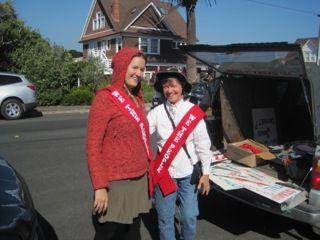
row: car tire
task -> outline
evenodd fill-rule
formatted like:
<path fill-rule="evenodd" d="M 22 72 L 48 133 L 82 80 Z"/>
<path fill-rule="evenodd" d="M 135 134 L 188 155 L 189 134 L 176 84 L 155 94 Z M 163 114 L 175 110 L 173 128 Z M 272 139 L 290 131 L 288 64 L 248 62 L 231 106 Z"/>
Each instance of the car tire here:
<path fill-rule="evenodd" d="M 7 120 L 13 120 L 20 119 L 22 116 L 24 112 L 24 109 L 21 102 L 19 100 L 15 99 L 9 99 L 5 101 L 4 101 L 2 105 L 1 106 L 1 115 Z"/>

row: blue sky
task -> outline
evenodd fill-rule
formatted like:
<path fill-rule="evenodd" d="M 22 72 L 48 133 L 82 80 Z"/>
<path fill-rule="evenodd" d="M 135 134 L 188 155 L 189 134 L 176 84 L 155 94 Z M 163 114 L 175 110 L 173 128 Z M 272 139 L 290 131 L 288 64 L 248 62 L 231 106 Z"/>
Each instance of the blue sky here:
<path fill-rule="evenodd" d="M 319 31 L 320 17 L 316 17 L 320 12 L 320 0 L 216 0 L 217 5 L 211 0 L 211 6 L 207 5 L 205 0 L 199 0 L 196 9 L 197 35 L 199 43 L 210 44 L 222 44 L 256 42 L 267 42 L 286 41 L 292 43 L 298 38 L 313 37 L 318 36 Z M 82 46 L 78 43 L 91 5 L 92 0 L 13 0 L 14 6 L 20 19 L 33 29 L 38 31 L 51 42 L 62 46 L 68 49 L 82 50 Z M 182 7 L 179 11 L 185 18 L 185 12 Z M 2 4 L 5 0 L 0 0 Z"/>

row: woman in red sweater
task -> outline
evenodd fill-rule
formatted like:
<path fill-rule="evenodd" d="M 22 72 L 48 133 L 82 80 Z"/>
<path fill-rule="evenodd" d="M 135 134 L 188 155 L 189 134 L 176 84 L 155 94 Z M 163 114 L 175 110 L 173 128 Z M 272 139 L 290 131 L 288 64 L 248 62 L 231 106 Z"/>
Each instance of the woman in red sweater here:
<path fill-rule="evenodd" d="M 112 66 L 113 68 L 112 85 L 98 91 L 91 106 L 88 119 L 87 134 L 87 159 L 89 172 L 94 190 L 93 217 L 93 222 L 95 229 L 95 240 L 120 239 L 140 239 L 140 214 L 148 212 L 152 208 L 148 191 L 148 168 L 150 159 L 152 159 L 149 142 L 149 129 L 145 114 L 143 95 L 141 89 L 141 82 L 146 63 L 146 56 L 136 48 L 123 48 L 113 58 Z"/>

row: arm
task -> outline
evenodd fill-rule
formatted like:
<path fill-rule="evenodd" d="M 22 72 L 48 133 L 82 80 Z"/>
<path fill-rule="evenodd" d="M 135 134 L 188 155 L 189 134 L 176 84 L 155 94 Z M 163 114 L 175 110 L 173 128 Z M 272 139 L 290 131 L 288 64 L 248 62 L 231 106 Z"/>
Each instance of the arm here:
<path fill-rule="evenodd" d="M 155 109 L 154 109 L 150 111 L 147 116 L 148 121 L 149 125 L 149 129 L 150 135 L 154 133 L 156 130 L 156 114 Z"/>
<path fill-rule="evenodd" d="M 208 195 L 210 188 L 209 178 L 211 159 L 212 155 L 210 150 L 211 144 L 211 143 L 207 130 L 206 125 L 204 120 L 201 120 L 195 129 L 194 134 L 194 139 L 195 149 L 196 153 L 200 160 L 202 164 L 202 172 L 203 174 L 199 181 L 198 188 L 198 189 L 202 189 L 202 194 Z"/>
<path fill-rule="evenodd" d="M 108 197 L 107 192 L 108 182 L 105 182 L 102 180 L 107 179 L 103 166 L 102 149 L 104 136 L 107 128 L 107 124 L 110 118 L 110 113 L 105 109 L 108 109 L 108 103 L 106 97 L 103 93 L 98 93 L 95 98 L 91 106 L 90 111 L 88 118 L 87 129 L 87 159 L 89 172 L 94 190 L 94 202 L 93 206 L 95 211 L 99 213 L 103 212 L 107 209 L 107 205 Z"/>

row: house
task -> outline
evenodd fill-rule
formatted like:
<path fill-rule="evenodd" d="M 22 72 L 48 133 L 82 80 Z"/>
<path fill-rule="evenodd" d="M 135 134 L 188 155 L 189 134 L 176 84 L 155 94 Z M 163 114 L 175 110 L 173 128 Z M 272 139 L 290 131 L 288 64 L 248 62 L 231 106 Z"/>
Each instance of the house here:
<path fill-rule="evenodd" d="M 159 0 L 93 0 L 81 37 L 80 41 L 83 45 L 83 55 L 86 60 L 90 56 L 99 57 L 105 65 L 105 74 L 108 75 L 112 74 L 111 63 L 113 55 L 119 51 L 122 47 L 136 47 L 143 51 L 147 56 L 148 60 L 145 75 L 145 80 L 150 80 L 154 72 L 174 67 L 180 69 L 185 69 L 186 57 L 177 47 L 181 44 L 186 44 L 186 22 L 174 6 Z"/>
<path fill-rule="evenodd" d="M 315 38 L 301 38 L 297 39 L 295 43 L 297 43 L 301 45 L 304 58 L 304 61 L 307 62 L 312 62 L 316 63 L 317 61 L 318 56 L 317 52 L 319 51 L 318 45 L 319 47 L 319 38 L 313 37 Z M 319 61 L 318 59 L 318 63 L 319 65 Z"/>

